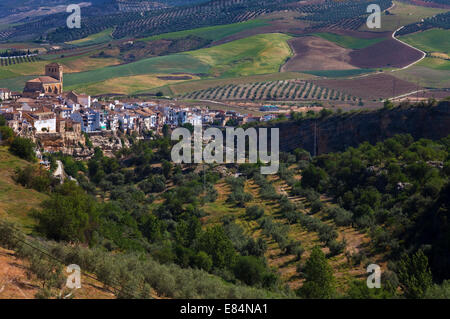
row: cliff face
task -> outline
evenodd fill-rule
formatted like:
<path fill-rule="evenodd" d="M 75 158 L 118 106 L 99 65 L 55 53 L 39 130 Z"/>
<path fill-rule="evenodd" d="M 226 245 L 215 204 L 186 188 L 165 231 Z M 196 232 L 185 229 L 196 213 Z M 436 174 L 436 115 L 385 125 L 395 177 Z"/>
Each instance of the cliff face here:
<path fill-rule="evenodd" d="M 443 138 L 450 134 L 450 102 L 442 102 L 436 107 L 420 107 L 398 108 L 390 110 L 379 110 L 374 112 L 346 114 L 318 120 L 304 120 L 300 123 L 290 121 L 275 125 L 280 128 L 280 150 L 286 152 L 292 151 L 297 148 L 303 148 L 315 155 L 314 146 L 316 144 L 316 154 L 342 151 L 351 146 L 355 147 L 366 141 L 374 144 L 398 134 L 410 134 L 416 139 L 425 138 L 435 140 Z"/>

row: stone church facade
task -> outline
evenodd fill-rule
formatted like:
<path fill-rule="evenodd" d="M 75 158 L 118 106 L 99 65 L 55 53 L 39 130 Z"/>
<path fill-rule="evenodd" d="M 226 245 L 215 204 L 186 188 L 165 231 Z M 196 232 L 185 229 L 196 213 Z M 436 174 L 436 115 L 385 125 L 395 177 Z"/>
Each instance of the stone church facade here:
<path fill-rule="evenodd" d="M 42 93 L 49 94 L 61 94 L 63 90 L 63 66 L 58 63 L 52 63 L 45 66 L 45 76 L 41 76 L 37 78 L 27 81 L 22 95 L 29 97 L 34 97 Z"/>

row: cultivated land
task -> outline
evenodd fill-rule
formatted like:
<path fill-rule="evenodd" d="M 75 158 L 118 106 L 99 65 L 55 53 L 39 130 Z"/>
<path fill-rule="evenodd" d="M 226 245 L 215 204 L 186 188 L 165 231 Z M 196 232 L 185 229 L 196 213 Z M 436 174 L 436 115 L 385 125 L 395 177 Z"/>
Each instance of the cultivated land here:
<path fill-rule="evenodd" d="M 312 34 L 337 44 L 342 47 L 350 49 L 362 49 L 370 46 L 379 42 L 383 41 L 384 39 L 383 37 L 377 38 L 359 38 L 355 36 L 335 34 L 336 33 L 322 32 L 317 33 Z"/>
<path fill-rule="evenodd" d="M 187 53 L 211 67 L 210 74 L 214 76 L 222 76 L 226 77 L 235 76 L 243 76 L 259 74 L 272 73 L 279 71 L 281 66 L 292 53 L 287 41 L 292 37 L 278 33 L 272 34 L 264 34 L 258 35 L 209 48 L 199 50 Z"/>
<path fill-rule="evenodd" d="M 245 213 L 245 208 L 238 207 L 226 201 L 231 193 L 231 187 L 222 179 L 215 186 L 218 193 L 218 199 L 213 203 L 207 203 L 201 208 L 208 214 L 203 220 L 205 227 L 220 224 L 223 217 L 228 216 L 232 218 L 236 224 L 243 228 L 246 234 L 256 239 L 261 238 L 267 243 L 268 249 L 265 255 L 270 266 L 276 268 L 281 278 L 285 282 L 293 289 L 298 288 L 304 280 L 298 276 L 296 269 L 298 263 L 294 255 L 284 253 L 280 248 L 277 242 L 269 235 L 265 234 L 263 228 L 254 220 L 249 219 Z M 244 191 L 251 194 L 254 198 L 245 206 L 257 205 L 264 209 L 264 216 L 273 218 L 273 221 L 286 229 L 288 238 L 301 243 L 305 250 L 301 260 L 306 260 L 314 246 L 320 246 L 325 253 L 329 252 L 328 248 L 320 242 L 318 234 L 307 229 L 298 223 L 291 223 L 285 218 L 280 210 L 279 200 L 268 200 L 261 195 L 261 188 L 253 179 L 245 182 Z M 345 291 L 350 277 L 361 276 L 365 273 L 364 264 L 355 265 L 351 263 L 344 252 L 330 258 L 329 261 L 333 268 L 333 273 L 337 281 L 338 290 Z M 373 255 L 370 251 L 368 236 L 359 232 L 351 227 L 338 227 L 339 240 L 346 240 L 347 245 L 345 250 L 350 254 L 366 253 L 371 260 L 376 260 L 383 265 L 382 256 Z M 291 189 L 285 181 L 276 176 L 270 176 L 268 180 L 276 193 L 287 196 L 292 203 L 299 204 L 305 207 L 300 213 L 307 215 L 310 211 L 310 204 L 305 197 L 290 195 Z M 322 212 L 313 216 L 330 225 L 337 226 Z M 327 199 L 322 196 L 321 200 L 326 207 L 334 205 Z M 296 169 L 292 168 L 296 179 L 300 179 L 301 175 Z"/>
<path fill-rule="evenodd" d="M 143 91 L 139 93 L 147 93 L 151 92 L 155 93 L 158 91 L 163 91 L 167 95 L 181 95 L 200 90 L 204 90 L 213 87 L 235 84 L 235 85 L 261 81 L 271 81 L 295 79 L 311 79 L 316 77 L 308 74 L 293 72 L 281 72 L 279 73 L 264 74 L 258 75 L 244 76 L 233 78 L 205 79 L 187 81 L 160 87 L 156 89 Z"/>
<path fill-rule="evenodd" d="M 100 82 L 119 77 L 139 75 L 150 74 L 188 73 L 191 74 L 203 74 L 208 72 L 210 68 L 208 65 L 187 54 L 175 54 L 166 56 L 150 58 L 127 64 L 116 66 L 108 67 L 96 70 L 67 75 L 65 78 L 65 84 L 68 86 Z"/>
<path fill-rule="evenodd" d="M 400 37 L 401 40 L 419 49 L 428 53 L 443 53 L 447 55 L 450 54 L 450 41 L 447 40 L 450 39 L 450 30 L 438 29 L 432 29 L 421 32 L 419 32 Z"/>
<path fill-rule="evenodd" d="M 317 37 L 306 36 L 308 37 L 294 38 L 289 42 L 295 53 L 295 55 L 282 67 L 282 71 L 299 71 L 322 70 L 336 70 L 357 69 L 349 63 L 351 59 L 350 54 L 351 50 L 342 47 L 330 41 Z"/>
<path fill-rule="evenodd" d="M 260 27 L 269 25 L 268 21 L 259 19 L 255 19 L 244 22 L 232 24 L 215 26 L 194 29 L 176 32 L 160 34 L 160 35 L 153 36 L 139 39 L 139 41 L 152 41 L 162 39 L 176 39 L 183 38 L 189 36 L 195 36 L 214 41 L 222 40 L 222 39 L 244 31 Z"/>
<path fill-rule="evenodd" d="M 387 73 L 383 73 L 379 74 L 375 74 L 366 76 L 355 77 L 351 79 L 323 79 L 312 81 L 316 84 L 322 86 L 345 92 L 349 94 L 361 97 L 365 100 L 378 100 L 381 98 L 388 98 L 411 92 L 417 90 L 417 85 L 413 83 L 399 79 Z"/>
<path fill-rule="evenodd" d="M 112 38 L 111 34 L 113 30 L 114 29 L 107 29 L 103 31 L 96 34 L 93 34 L 89 36 L 82 39 L 72 41 L 66 43 L 69 44 L 77 46 L 84 46 L 98 44 L 108 42 L 112 40 Z"/>
<path fill-rule="evenodd" d="M 112 94 L 132 95 L 139 92 L 146 91 L 150 89 L 182 82 L 199 79 L 199 77 L 187 74 L 178 74 L 175 76 L 171 76 L 167 74 L 147 74 L 143 75 L 139 75 L 113 78 L 105 81 L 89 85 L 75 85 L 66 87 L 67 90 L 74 90 L 87 93 L 91 95 Z"/>

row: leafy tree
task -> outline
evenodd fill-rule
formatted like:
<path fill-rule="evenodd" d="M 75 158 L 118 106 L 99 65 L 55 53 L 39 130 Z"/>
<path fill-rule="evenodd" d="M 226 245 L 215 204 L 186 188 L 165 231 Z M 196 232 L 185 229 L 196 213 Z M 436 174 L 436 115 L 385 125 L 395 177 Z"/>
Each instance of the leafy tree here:
<path fill-rule="evenodd" d="M 13 140 L 14 136 L 14 134 L 13 130 L 9 127 L 0 125 L 0 141 L 6 141 L 7 144 L 11 144 Z"/>
<path fill-rule="evenodd" d="M 326 180 L 327 176 L 326 172 L 320 168 L 313 165 L 309 165 L 302 173 L 302 178 L 301 183 L 302 187 L 307 188 L 319 189 L 320 182 Z"/>
<path fill-rule="evenodd" d="M 432 275 L 428 265 L 428 259 L 421 249 L 411 256 L 404 254 L 399 262 L 397 266 L 397 272 L 400 284 L 407 298 L 417 299 L 422 297 L 428 288 L 432 287 Z"/>
<path fill-rule="evenodd" d="M 262 283 L 267 271 L 266 267 L 263 262 L 259 259 L 253 256 L 240 256 L 237 260 L 236 264 L 234 268 L 234 271 L 236 278 L 251 286 Z"/>
<path fill-rule="evenodd" d="M 198 241 L 197 248 L 199 251 L 203 251 L 212 257 L 213 266 L 217 268 L 226 268 L 230 269 L 234 266 L 236 258 L 236 253 L 232 243 L 230 239 L 226 235 L 223 228 L 219 226 L 215 226 L 205 231 L 200 237 Z"/>
<path fill-rule="evenodd" d="M 246 208 L 246 216 L 253 220 L 258 219 L 264 215 L 264 211 L 260 206 L 254 205 Z"/>
<path fill-rule="evenodd" d="M 16 137 L 13 141 L 10 146 L 10 151 L 15 155 L 28 161 L 34 161 L 35 159 L 35 151 L 34 153 L 35 144 L 29 139 L 20 137 Z"/>
<path fill-rule="evenodd" d="M 37 229 L 51 239 L 57 240 L 81 242 L 87 242 L 91 239 L 92 233 L 97 227 L 98 223 L 98 215 L 99 215 L 97 202 L 87 194 L 73 182 L 67 182 L 57 189 L 50 199 L 44 201 L 42 204 L 43 209 L 40 211 L 34 211 L 33 216 L 37 219 L 38 223 Z"/>
<path fill-rule="evenodd" d="M 333 275 L 333 269 L 328 263 L 324 254 L 320 248 L 316 246 L 313 249 L 310 256 L 305 265 L 304 271 L 306 279 L 302 287 L 299 288 L 298 293 L 302 298 L 317 299 L 327 299 L 332 298 L 335 294 L 335 281 Z"/>

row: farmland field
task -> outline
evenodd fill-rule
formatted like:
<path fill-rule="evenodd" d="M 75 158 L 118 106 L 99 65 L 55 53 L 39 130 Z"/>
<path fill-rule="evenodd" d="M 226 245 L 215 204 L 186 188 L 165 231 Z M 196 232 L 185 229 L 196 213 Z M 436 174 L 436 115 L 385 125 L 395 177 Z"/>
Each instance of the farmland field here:
<path fill-rule="evenodd" d="M 427 67 L 432 69 L 446 71 L 450 71 L 450 60 L 445 60 L 440 58 L 436 58 L 428 57 L 416 65 Z"/>
<path fill-rule="evenodd" d="M 281 66 L 292 53 L 290 48 L 287 42 L 291 37 L 287 35 L 276 33 L 271 34 L 262 34 L 239 40 L 213 47 L 187 53 L 202 62 L 211 66 L 210 74 L 214 76 L 241 76 L 257 74 L 273 73 L 279 71 Z"/>
<path fill-rule="evenodd" d="M 381 98 L 387 98 L 411 92 L 417 89 L 417 85 L 413 83 L 396 78 L 389 74 L 381 73 L 383 74 L 375 74 L 367 76 L 363 76 L 351 79 L 321 79 L 312 81 L 318 85 L 332 88 L 336 90 L 344 90 L 350 94 L 361 97 L 366 100 L 375 100 Z"/>
<path fill-rule="evenodd" d="M 350 61 L 351 64 L 360 68 L 377 68 L 404 67 L 420 59 L 422 56 L 421 52 L 405 45 L 396 40 L 391 38 L 360 50 L 355 50 L 350 53 L 351 60 Z"/>
<path fill-rule="evenodd" d="M 114 78 L 137 75 L 166 73 L 188 73 L 192 74 L 203 73 L 207 73 L 209 69 L 209 66 L 194 58 L 186 54 L 177 54 L 167 56 L 144 59 L 136 62 L 117 66 L 108 67 L 96 70 L 72 74 L 68 74 L 65 78 L 65 82 L 67 86 L 70 86 L 89 83 L 95 83 L 105 81 Z"/>
<path fill-rule="evenodd" d="M 216 41 L 243 31 L 255 28 L 269 25 L 267 21 L 258 19 L 239 23 L 207 27 L 200 28 L 176 32 L 160 34 L 160 35 L 153 36 L 139 39 L 139 41 L 151 41 L 161 39 L 176 39 L 185 37 L 190 36 L 196 36 L 204 38 L 210 40 Z"/>
<path fill-rule="evenodd" d="M 107 42 L 111 40 L 112 40 L 112 38 L 111 34 L 113 30 L 110 28 L 96 34 L 93 34 L 89 36 L 82 39 L 71 41 L 66 43 L 69 44 L 77 46 L 84 46 L 98 44 Z"/>
<path fill-rule="evenodd" d="M 206 90 L 197 91 L 184 95 L 183 98 L 197 100 L 279 100 L 286 101 L 309 100 L 329 100 L 345 102 L 357 102 L 357 96 L 352 96 L 341 91 L 315 85 L 311 82 L 302 80 L 294 79 L 296 80 L 287 80 L 263 82 L 258 82 L 238 85 L 232 84 L 210 88 Z"/>
<path fill-rule="evenodd" d="M 233 78 L 205 79 L 195 80 L 172 84 L 152 90 L 146 90 L 139 93 L 145 93 L 150 92 L 154 93 L 157 91 L 163 91 L 167 95 L 181 95 L 201 90 L 205 90 L 214 87 L 232 84 L 236 85 L 262 81 L 272 81 L 296 79 L 306 79 L 304 80 L 315 78 L 313 75 L 291 72 L 283 72 L 279 73 L 257 75 L 244 76 Z"/>
<path fill-rule="evenodd" d="M 414 83 L 417 83 L 421 86 L 437 88 L 450 88 L 450 72 L 447 70 L 441 70 L 433 68 L 430 68 L 426 58 L 423 62 L 426 66 L 418 64 L 410 68 L 396 72 L 392 73 L 395 77 Z"/>
<path fill-rule="evenodd" d="M 85 85 L 83 84 L 70 86 L 66 87 L 66 90 L 74 90 L 92 95 L 109 94 L 120 94 L 129 95 L 134 94 L 140 91 L 150 90 L 149 89 L 186 81 L 186 79 L 193 80 L 199 79 L 199 77 L 182 74 L 177 74 L 177 76 L 172 79 L 165 78 L 166 74 L 148 74 L 144 75 L 140 75 L 120 77 L 109 79 L 105 81 Z M 180 77 L 180 80 L 175 80 L 176 77 Z"/>
<path fill-rule="evenodd" d="M 330 70 L 342 69 L 340 70 L 356 69 L 356 67 L 350 64 L 350 49 L 343 48 L 332 42 L 319 37 L 306 36 L 292 39 L 289 43 L 296 54 L 287 61 L 287 62 L 282 68 L 283 71 L 295 71 L 318 70 Z"/>
<path fill-rule="evenodd" d="M 371 38 L 367 39 L 363 38 L 359 38 L 346 35 L 342 35 L 331 33 L 319 32 L 321 33 L 314 33 L 313 35 L 320 37 L 337 44 L 342 47 L 350 49 L 362 49 L 370 46 L 384 40 L 383 38 Z"/>
<path fill-rule="evenodd" d="M 432 29 L 425 31 L 412 34 L 400 37 L 401 40 L 411 45 L 428 53 L 435 52 L 450 54 L 450 41 L 446 41 L 443 39 L 450 39 L 450 30 L 436 29 Z"/>

